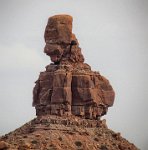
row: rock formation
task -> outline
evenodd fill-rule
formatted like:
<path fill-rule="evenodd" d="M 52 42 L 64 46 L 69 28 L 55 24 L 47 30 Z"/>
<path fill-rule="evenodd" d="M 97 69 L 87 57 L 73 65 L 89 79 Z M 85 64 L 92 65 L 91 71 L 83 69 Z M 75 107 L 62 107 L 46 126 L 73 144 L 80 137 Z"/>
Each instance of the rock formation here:
<path fill-rule="evenodd" d="M 75 116 L 62 116 L 62 117 L 51 115 L 47 115 L 45 116 L 41 116 L 34 119 L 24 125 L 20 128 L 16 129 L 16 130 L 5 135 L 0 138 L 0 150 L 56 150 L 138 150 L 134 144 L 128 142 L 126 139 L 122 138 L 121 134 L 120 133 L 116 133 L 109 129 L 107 127 L 105 120 L 97 120 L 83 119 L 79 117 Z"/>
<path fill-rule="evenodd" d="M 0 138 L 0 150 L 55 150 L 105 150 L 138 150 L 135 145 L 129 142 L 120 135 L 120 133 L 116 133 L 109 129 L 108 128 L 105 120 L 101 120 L 100 117 L 106 114 L 109 107 L 113 105 L 115 94 L 108 80 L 98 72 L 92 71 L 90 66 L 84 62 L 84 58 L 81 52 L 78 41 L 72 31 L 72 17 L 67 15 L 55 15 L 57 16 L 50 17 L 45 31 L 45 41 L 46 43 L 44 51 L 51 59 L 52 63 L 46 67 L 46 71 L 41 72 L 33 90 L 33 105 L 35 108 L 37 117 L 14 131 L 1 137 Z"/>
<path fill-rule="evenodd" d="M 58 15 L 49 18 L 48 23 L 45 30 L 45 40 L 46 44 L 44 50 L 44 51 L 51 59 L 52 63 L 46 67 L 46 71 L 40 73 L 39 79 L 36 82 L 33 92 L 33 106 L 35 106 L 37 116 L 48 114 L 55 115 L 59 115 L 61 116 L 65 114 L 68 115 L 73 115 L 80 116 L 84 118 L 97 119 L 105 114 L 106 114 L 108 107 L 112 106 L 114 101 L 114 92 L 109 82 L 105 77 L 101 76 L 99 72 L 92 71 L 90 66 L 84 62 L 84 58 L 81 52 L 78 41 L 75 36 L 72 32 L 72 17 L 67 15 Z"/>

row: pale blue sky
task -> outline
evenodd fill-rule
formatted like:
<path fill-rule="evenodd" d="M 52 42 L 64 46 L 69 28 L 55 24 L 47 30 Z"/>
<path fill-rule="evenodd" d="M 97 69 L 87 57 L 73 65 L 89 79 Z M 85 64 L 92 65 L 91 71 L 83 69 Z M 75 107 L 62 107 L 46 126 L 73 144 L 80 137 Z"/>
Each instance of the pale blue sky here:
<path fill-rule="evenodd" d="M 45 66 L 50 63 L 50 59 L 42 52 L 45 44 L 43 37 L 48 17 L 57 14 L 61 14 L 65 13 L 73 16 L 73 31 L 79 40 L 80 46 L 85 57 L 85 62 L 92 66 L 92 69 L 98 71 L 103 75 L 109 79 L 116 93 L 116 97 L 114 107 L 110 108 L 107 115 L 103 118 L 107 118 L 107 123 L 110 128 L 117 132 L 121 132 L 122 136 L 134 143 L 140 148 L 144 150 L 148 147 L 148 116 L 147 118 L 148 110 L 148 66 L 148 0 L 72 0 L 53 0 L 0 0 L 0 62 L 0 81 L 1 85 L 0 92 L 0 135 L 7 133 L 15 129 L 31 119 L 35 118 L 35 109 L 31 106 L 32 102 L 32 90 L 34 86 L 34 82 L 38 77 L 40 71 L 43 71 Z"/>

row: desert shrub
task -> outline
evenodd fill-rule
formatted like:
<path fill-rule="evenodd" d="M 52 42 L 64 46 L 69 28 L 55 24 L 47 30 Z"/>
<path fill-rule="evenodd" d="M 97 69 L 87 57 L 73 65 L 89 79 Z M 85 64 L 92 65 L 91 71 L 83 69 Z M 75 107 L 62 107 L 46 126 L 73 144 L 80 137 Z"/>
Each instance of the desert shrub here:
<path fill-rule="evenodd" d="M 75 144 L 76 146 L 81 147 L 82 145 L 81 141 L 76 141 Z"/>
<path fill-rule="evenodd" d="M 61 141 L 62 141 L 62 137 L 57 138 Z"/>
<path fill-rule="evenodd" d="M 31 143 L 33 144 L 37 144 L 39 142 L 35 140 L 32 140 Z"/>
<path fill-rule="evenodd" d="M 98 142 L 99 140 L 99 139 L 95 137 L 94 140 Z"/>
<path fill-rule="evenodd" d="M 109 149 L 105 146 L 107 145 L 101 145 L 100 149 L 103 150 L 107 150 Z"/>

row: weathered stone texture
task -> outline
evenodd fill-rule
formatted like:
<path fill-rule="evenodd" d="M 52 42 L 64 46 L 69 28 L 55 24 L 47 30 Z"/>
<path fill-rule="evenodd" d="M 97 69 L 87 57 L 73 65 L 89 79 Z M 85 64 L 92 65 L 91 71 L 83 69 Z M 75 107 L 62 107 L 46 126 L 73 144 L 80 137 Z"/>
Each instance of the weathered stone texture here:
<path fill-rule="evenodd" d="M 46 44 L 44 50 L 45 53 L 50 56 L 52 63 L 46 67 L 46 71 L 40 73 L 39 78 L 36 82 L 33 92 L 33 106 L 35 106 L 37 116 L 48 114 L 65 115 L 63 114 L 71 115 L 71 114 L 79 116 L 86 118 L 97 119 L 107 113 L 108 107 L 112 106 L 114 101 L 114 92 L 108 80 L 104 77 L 100 75 L 100 73 L 92 71 L 90 66 L 84 62 L 84 58 L 81 52 L 81 49 L 77 40 L 75 36 L 72 32 L 72 17 L 68 15 L 57 15 L 49 18 L 48 23 L 45 30 L 45 40 Z"/>
<path fill-rule="evenodd" d="M 105 120 L 101 120 L 100 117 L 106 114 L 109 107 L 113 106 L 115 94 L 113 89 L 108 80 L 98 72 L 92 71 L 90 66 L 84 62 L 84 58 L 81 52 L 81 49 L 75 36 L 72 32 L 72 17 L 67 15 L 55 15 L 57 16 L 50 17 L 45 31 L 45 39 L 46 45 L 44 51 L 46 54 L 50 56 L 52 63 L 46 66 L 46 70 L 40 73 L 38 80 L 35 82 L 35 86 L 33 90 L 33 105 L 35 108 L 37 117 L 32 120 L 21 127 L 1 137 L 0 138 L 0 150 L 49 150 L 83 150 L 138 150 L 138 148 L 133 144 L 129 142 L 120 135 L 120 133 L 116 133 L 109 129 L 108 128 Z"/>
<path fill-rule="evenodd" d="M 108 128 L 106 124 L 106 120 L 95 120 L 85 119 L 75 116 L 67 116 L 47 115 L 43 115 L 45 116 L 40 116 L 32 120 L 21 127 L 12 132 L 9 133 L 4 136 L 0 137 L 0 150 L 48 150 L 46 149 L 54 150 L 52 149 L 59 150 L 83 150 L 119 150 L 138 150 L 138 149 L 135 145 L 131 143 L 121 136 L 121 133 L 117 133 L 109 129 Z"/>

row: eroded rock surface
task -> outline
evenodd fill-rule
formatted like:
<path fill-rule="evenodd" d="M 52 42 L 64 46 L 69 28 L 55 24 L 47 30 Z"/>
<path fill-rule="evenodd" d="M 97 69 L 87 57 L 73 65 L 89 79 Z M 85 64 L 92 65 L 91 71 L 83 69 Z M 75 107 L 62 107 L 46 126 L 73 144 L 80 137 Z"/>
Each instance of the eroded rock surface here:
<path fill-rule="evenodd" d="M 108 107 L 113 105 L 115 94 L 108 80 L 98 72 L 92 71 L 90 66 L 84 62 L 84 58 L 81 52 L 78 41 L 72 31 L 72 17 L 67 15 L 59 15 L 49 18 L 45 33 L 45 39 L 46 45 L 44 51 L 46 54 L 50 56 L 52 63 L 46 67 L 45 71 L 41 72 L 33 90 L 33 105 L 36 109 L 37 118 L 34 119 L 12 132 L 0 137 L 0 150 L 30 150 L 28 149 L 37 150 L 82 150 L 138 150 L 138 148 L 133 144 L 129 142 L 120 135 L 120 133 L 116 133 L 108 128 L 105 120 L 101 120 L 100 117 L 106 114 Z"/>
<path fill-rule="evenodd" d="M 122 137 L 120 133 L 116 133 L 108 128 L 105 120 L 97 120 L 83 119 L 79 117 L 73 116 L 61 116 L 48 115 L 46 116 L 41 116 L 34 119 L 24 125 L 16 130 L 7 134 L 4 136 L 0 137 L 0 144 L 3 143 L 2 147 L 6 149 L 2 149 L 4 150 L 60 150 L 95 150 L 138 150 L 135 145 L 129 142 L 125 139 Z"/>
<path fill-rule="evenodd" d="M 92 71 L 90 66 L 84 62 L 84 58 L 81 52 L 78 41 L 75 36 L 72 32 L 72 17 L 67 15 L 57 15 L 49 18 L 48 23 L 45 30 L 45 40 L 46 44 L 44 50 L 47 55 L 50 56 L 52 63 L 46 67 L 46 71 L 40 73 L 39 78 L 36 82 L 33 92 L 33 106 L 35 106 L 37 116 L 48 114 L 56 115 L 60 115 L 60 116 L 64 114 L 69 115 L 74 114 L 72 115 L 80 116 L 86 118 L 96 119 L 104 115 L 107 111 L 109 107 L 113 105 L 114 99 L 115 94 L 113 89 L 108 80 L 104 77 L 98 72 Z"/>

